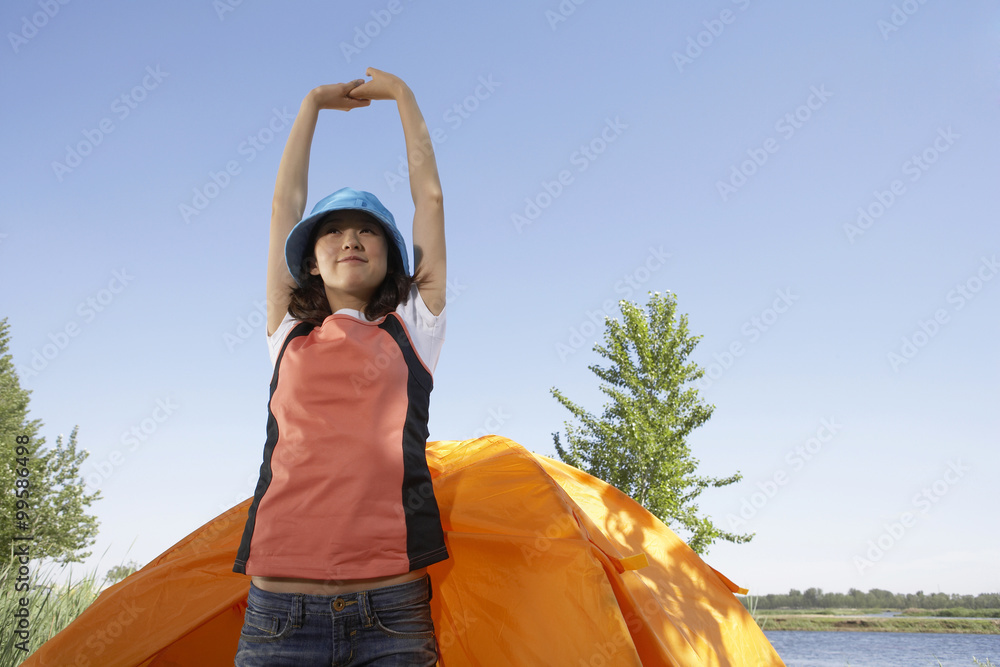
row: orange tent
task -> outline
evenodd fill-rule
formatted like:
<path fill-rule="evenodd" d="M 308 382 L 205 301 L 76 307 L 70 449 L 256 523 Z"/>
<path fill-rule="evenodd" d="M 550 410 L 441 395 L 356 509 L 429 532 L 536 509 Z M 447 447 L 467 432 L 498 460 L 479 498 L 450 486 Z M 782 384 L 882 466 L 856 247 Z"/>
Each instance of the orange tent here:
<path fill-rule="evenodd" d="M 451 558 L 429 568 L 434 589 L 432 609 L 443 667 L 467 665 L 617 667 L 640 665 L 783 665 L 779 657 L 733 593 L 740 589 L 706 564 L 667 527 L 618 490 L 571 467 L 527 451 L 510 440 L 491 435 L 474 441 L 429 443 L 427 453 Z M 242 622 L 250 578 L 230 571 L 246 519 L 249 499 L 191 533 L 151 563 L 106 591 L 77 619 L 22 663 L 30 667 L 101 667 L 232 666 Z"/>

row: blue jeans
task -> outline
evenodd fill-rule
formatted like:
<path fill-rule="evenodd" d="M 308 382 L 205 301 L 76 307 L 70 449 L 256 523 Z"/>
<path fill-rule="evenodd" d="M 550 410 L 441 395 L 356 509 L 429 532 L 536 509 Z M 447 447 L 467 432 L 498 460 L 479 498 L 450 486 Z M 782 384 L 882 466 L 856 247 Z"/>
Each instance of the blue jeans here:
<path fill-rule="evenodd" d="M 430 577 L 426 577 L 401 584 L 335 596 L 266 592 L 251 584 L 246 612 L 235 661 L 236 667 L 365 666 L 434 666 L 438 660 L 430 607 Z"/>

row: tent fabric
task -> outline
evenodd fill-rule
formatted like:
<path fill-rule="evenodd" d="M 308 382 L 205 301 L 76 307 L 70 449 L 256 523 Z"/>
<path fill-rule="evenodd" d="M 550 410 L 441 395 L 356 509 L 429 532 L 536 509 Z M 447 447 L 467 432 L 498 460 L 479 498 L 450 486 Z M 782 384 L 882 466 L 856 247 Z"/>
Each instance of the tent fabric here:
<path fill-rule="evenodd" d="M 451 558 L 429 567 L 433 588 L 432 609 L 442 666 L 503 665 L 592 667 L 648 665 L 765 666 L 784 664 L 733 592 L 738 588 L 710 567 L 666 526 L 618 490 L 570 466 L 530 452 L 506 438 L 489 436 L 475 440 L 428 443 L 427 454 Z M 230 571 L 247 516 L 250 498 L 191 533 L 149 564 L 107 590 L 78 618 L 22 663 L 30 667 L 210 667 L 232 666 L 251 578 Z"/>

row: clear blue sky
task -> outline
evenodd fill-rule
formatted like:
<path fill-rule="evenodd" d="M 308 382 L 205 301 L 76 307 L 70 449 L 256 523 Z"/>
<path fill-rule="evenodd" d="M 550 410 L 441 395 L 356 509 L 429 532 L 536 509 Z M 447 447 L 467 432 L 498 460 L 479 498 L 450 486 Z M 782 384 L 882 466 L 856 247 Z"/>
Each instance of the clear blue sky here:
<path fill-rule="evenodd" d="M 411 85 L 433 132 L 446 202 L 451 290 L 448 332 L 432 398 L 431 439 L 464 439 L 494 431 L 546 455 L 568 415 L 548 393 L 553 385 L 597 413 L 603 401 L 588 367 L 606 308 L 622 297 L 645 303 L 647 290 L 674 292 L 700 342 L 694 357 L 712 373 L 702 392 L 716 413 L 689 441 L 705 475 L 744 474 L 742 483 L 704 493 L 700 508 L 725 527 L 757 534 L 749 545 L 715 545 L 706 561 L 759 594 L 806 588 L 976 593 L 1000 589 L 1000 532 L 995 518 L 1000 290 L 997 166 L 1000 153 L 1000 16 L 994 2 L 852 1 L 826 4 L 742 0 L 687 4 L 586 2 L 426 3 L 401 0 L 348 3 L 50 2 L 16 0 L 0 8 L 4 152 L 0 175 L 5 204 L 0 222 L 0 315 L 10 319 L 14 360 L 49 443 L 79 424 L 81 444 L 91 453 L 83 473 L 105 497 L 94 507 L 102 528 L 89 567 L 150 560 L 196 527 L 251 495 L 260 463 L 270 368 L 258 307 L 263 297 L 270 198 L 290 119 L 310 87 L 361 77 L 368 64 L 398 74 Z M 374 191 L 403 222 L 413 216 L 408 191 L 396 172 L 404 143 L 394 104 L 379 103 L 350 113 L 322 112 L 313 146 L 309 205 L 345 184 Z"/>

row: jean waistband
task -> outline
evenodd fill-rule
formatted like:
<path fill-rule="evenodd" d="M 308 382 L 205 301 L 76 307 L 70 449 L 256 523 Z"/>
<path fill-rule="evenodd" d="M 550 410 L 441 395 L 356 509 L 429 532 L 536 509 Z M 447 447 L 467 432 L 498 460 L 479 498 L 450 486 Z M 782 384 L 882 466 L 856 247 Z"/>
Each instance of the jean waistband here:
<path fill-rule="evenodd" d="M 372 611 L 393 609 L 419 603 L 429 600 L 431 596 L 430 576 L 426 575 L 421 578 L 399 584 L 355 592 L 336 595 L 315 595 L 299 593 L 279 593 L 262 590 L 251 583 L 247 604 L 281 613 L 288 613 L 298 623 L 304 613 L 317 614 L 334 614 L 339 615 L 360 614 L 367 625 Z"/>

